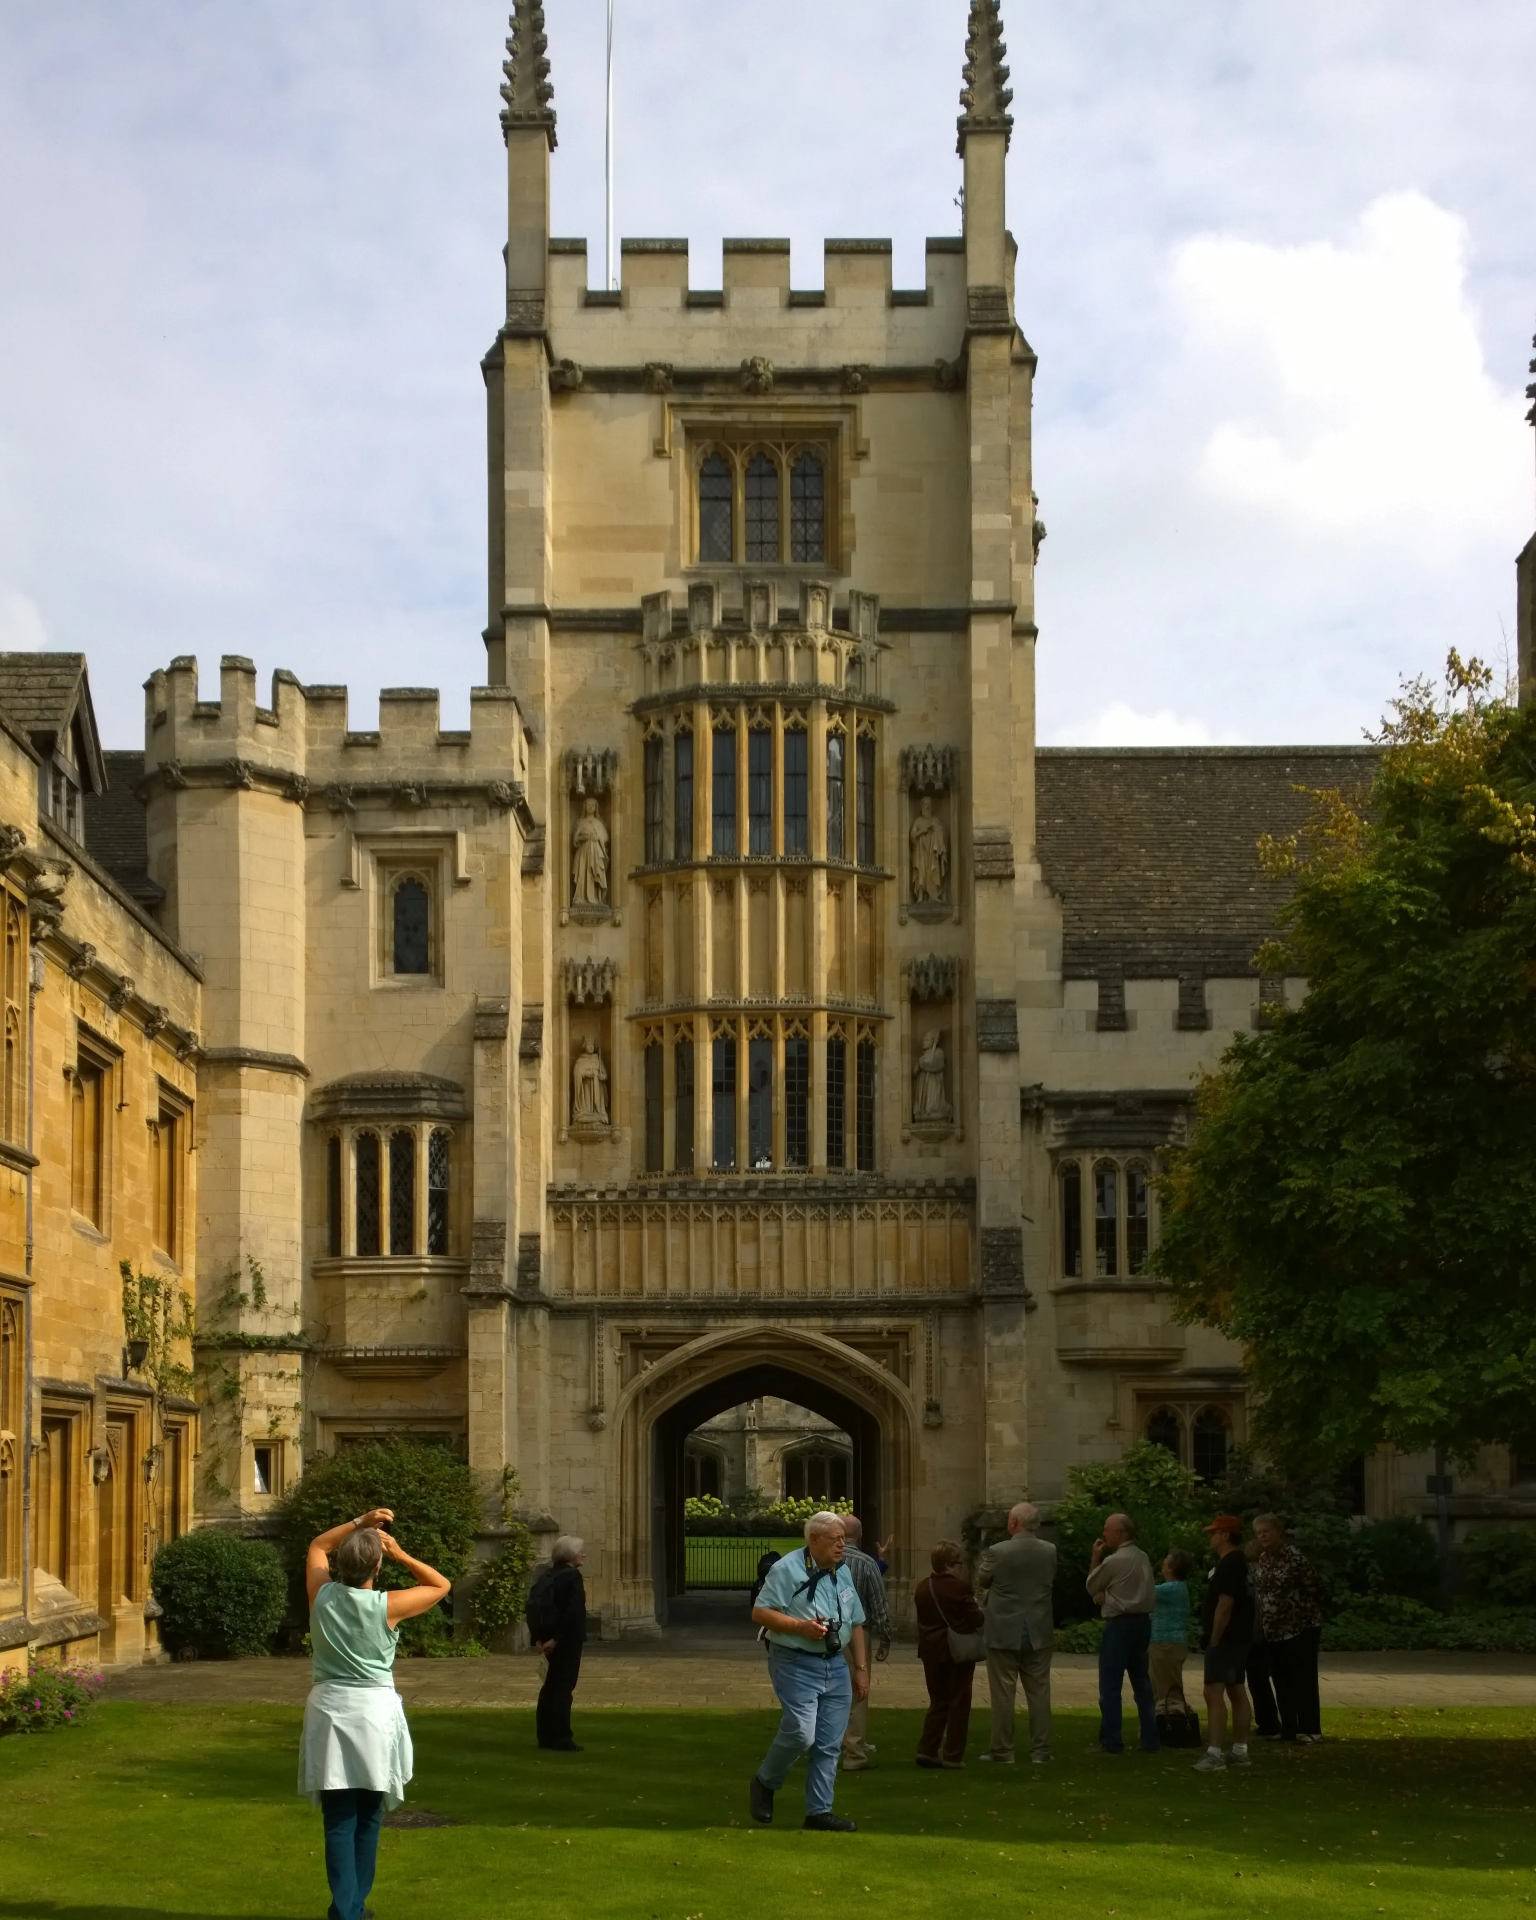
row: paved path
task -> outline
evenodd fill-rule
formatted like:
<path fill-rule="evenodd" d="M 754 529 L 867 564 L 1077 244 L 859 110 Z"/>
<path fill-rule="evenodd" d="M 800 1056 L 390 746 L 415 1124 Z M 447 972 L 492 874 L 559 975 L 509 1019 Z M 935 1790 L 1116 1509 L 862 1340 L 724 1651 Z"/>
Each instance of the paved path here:
<path fill-rule="evenodd" d="M 586 1652 L 579 1691 L 581 1707 L 768 1708 L 774 1705 L 761 1653 L 752 1641 L 670 1639 L 651 1645 L 644 1642 L 593 1643 Z M 1403 1652 L 1322 1656 L 1322 1698 L 1324 1706 L 1536 1706 L 1536 1656 Z M 291 1657 L 117 1669 L 109 1675 L 108 1698 L 167 1704 L 303 1703 L 310 1683 L 309 1662 Z M 539 1688 L 542 1663 L 532 1656 L 491 1656 L 475 1660 L 401 1660 L 395 1671 L 407 1705 L 474 1708 L 531 1706 Z M 887 1708 L 927 1706 L 922 1674 L 911 1647 L 898 1645 L 885 1666 L 876 1669 L 874 1705 Z M 1054 1701 L 1061 1708 L 1096 1705 L 1096 1669 L 1092 1656 L 1058 1654 L 1054 1666 Z M 985 1675 L 976 1685 L 977 1706 L 986 1705 Z"/>

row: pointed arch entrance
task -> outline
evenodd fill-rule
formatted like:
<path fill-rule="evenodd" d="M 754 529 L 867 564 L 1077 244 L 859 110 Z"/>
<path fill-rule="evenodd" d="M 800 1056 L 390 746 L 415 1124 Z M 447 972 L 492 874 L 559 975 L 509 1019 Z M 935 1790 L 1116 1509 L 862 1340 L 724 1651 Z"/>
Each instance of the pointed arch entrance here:
<path fill-rule="evenodd" d="M 712 1333 L 679 1345 L 631 1384 L 617 1413 L 620 1432 L 620 1605 L 624 1617 L 638 1623 L 648 1617 L 665 1624 L 668 1598 L 683 1588 L 685 1557 L 683 1530 L 683 1450 L 687 1435 L 703 1421 L 746 1400 L 772 1394 L 820 1413 L 848 1433 L 853 1442 L 853 1500 L 867 1525 L 907 1535 L 912 1485 L 915 1409 L 905 1386 L 865 1353 L 818 1331 L 762 1326 Z"/>

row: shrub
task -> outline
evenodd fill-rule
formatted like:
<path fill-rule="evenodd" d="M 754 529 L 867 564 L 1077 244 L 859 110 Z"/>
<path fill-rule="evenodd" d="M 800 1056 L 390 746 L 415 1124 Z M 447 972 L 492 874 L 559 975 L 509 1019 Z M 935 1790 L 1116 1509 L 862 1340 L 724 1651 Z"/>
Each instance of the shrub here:
<path fill-rule="evenodd" d="M 284 1616 L 287 1587 L 279 1559 L 268 1544 L 214 1529 L 191 1532 L 162 1546 L 155 1555 L 151 1576 L 153 1591 L 163 1611 L 160 1629 L 162 1643 L 171 1652 L 190 1650 L 202 1657 L 219 1658 L 258 1654 L 269 1650 Z"/>
<path fill-rule="evenodd" d="M 517 1525 L 497 1556 L 486 1564 L 474 1588 L 470 1616 L 477 1637 L 483 1641 L 491 1641 L 511 1630 L 522 1618 L 526 1602 L 529 1570 L 533 1551 L 532 1537 L 525 1526 Z"/>
<path fill-rule="evenodd" d="M 1093 1618 L 1074 1621 L 1057 1629 L 1054 1636 L 1054 1644 L 1057 1651 L 1078 1654 L 1096 1654 L 1102 1641 L 1104 1624 L 1101 1616 L 1096 1613 Z"/>
<path fill-rule="evenodd" d="M 395 1515 L 391 1531 L 409 1554 L 437 1568 L 452 1582 L 460 1579 L 469 1565 L 482 1515 L 469 1468 L 441 1445 L 392 1436 L 369 1444 L 315 1457 L 282 1505 L 282 1549 L 289 1577 L 291 1615 L 295 1623 L 307 1618 L 303 1570 L 309 1541 L 342 1521 L 376 1507 L 388 1507 Z M 439 1608 L 404 1624 L 400 1640 L 401 1653 L 433 1655 L 449 1652 L 447 1615 Z M 386 1558 L 376 1579 L 380 1590 L 413 1586 L 412 1577 Z"/>
<path fill-rule="evenodd" d="M 1437 1539 L 1423 1523 L 1410 1517 L 1395 1517 L 1370 1523 L 1352 1531 L 1347 1568 L 1350 1587 L 1357 1593 L 1404 1597 L 1428 1604 L 1441 1598 L 1444 1585 L 1444 1563 Z"/>
<path fill-rule="evenodd" d="M 1536 1605 L 1536 1528 L 1520 1527 L 1504 1529 L 1479 1529 L 1468 1534 L 1461 1544 L 1460 1557 L 1468 1596 L 1495 1606 L 1526 1609 Z"/>
<path fill-rule="evenodd" d="M 1536 1611 L 1508 1609 L 1470 1610 L 1446 1614 L 1411 1599 L 1389 1593 L 1357 1598 L 1324 1626 L 1321 1641 L 1324 1651 L 1449 1650 L 1520 1652 L 1536 1651 Z"/>
<path fill-rule="evenodd" d="M 79 1669 L 65 1669 L 32 1664 L 27 1669 L 0 1680 L 0 1735 L 39 1733 L 56 1730 L 72 1723 L 93 1703 L 103 1686 L 103 1674 Z"/>
<path fill-rule="evenodd" d="M 1055 1603 L 1058 1620 L 1091 1619 L 1094 1611 L 1085 1586 L 1093 1545 L 1110 1513 L 1124 1512 L 1132 1519 L 1138 1541 L 1159 1573 L 1164 1556 L 1174 1547 L 1185 1548 L 1203 1568 L 1210 1556 L 1203 1529 L 1210 1507 L 1210 1495 L 1197 1478 L 1166 1449 L 1142 1442 L 1116 1461 L 1099 1462 L 1070 1470 L 1070 1496 L 1058 1505 L 1052 1525 L 1059 1553 Z"/>

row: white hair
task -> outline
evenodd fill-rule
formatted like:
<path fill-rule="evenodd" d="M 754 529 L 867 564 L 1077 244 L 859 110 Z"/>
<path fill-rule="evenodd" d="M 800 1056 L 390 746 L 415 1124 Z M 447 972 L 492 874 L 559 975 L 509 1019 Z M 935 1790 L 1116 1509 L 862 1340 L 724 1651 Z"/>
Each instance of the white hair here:
<path fill-rule="evenodd" d="M 1038 1522 L 1038 1510 L 1032 1503 L 1025 1501 L 1015 1504 L 1010 1510 L 1008 1518 L 1018 1532 L 1033 1530 Z"/>
<path fill-rule="evenodd" d="M 580 1536 L 562 1535 L 557 1537 L 551 1550 L 551 1560 L 554 1565 L 573 1564 L 584 1550 L 584 1541 Z"/>
<path fill-rule="evenodd" d="M 815 1534 L 830 1532 L 843 1533 L 843 1516 L 828 1510 L 822 1510 L 811 1515 L 805 1523 L 804 1536 L 808 1543 Z"/>

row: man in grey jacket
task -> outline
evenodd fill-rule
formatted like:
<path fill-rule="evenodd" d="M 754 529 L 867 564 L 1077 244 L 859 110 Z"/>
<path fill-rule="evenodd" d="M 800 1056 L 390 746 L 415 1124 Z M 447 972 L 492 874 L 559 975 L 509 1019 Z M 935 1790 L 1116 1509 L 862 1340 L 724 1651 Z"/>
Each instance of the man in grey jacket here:
<path fill-rule="evenodd" d="M 1038 1513 L 1032 1503 L 1020 1502 L 1008 1513 L 1008 1538 L 983 1553 L 978 1566 L 975 1591 L 984 1602 L 984 1631 L 991 1711 L 990 1746 L 981 1759 L 1000 1764 L 1014 1764 L 1016 1688 L 1022 1682 L 1028 1714 L 1032 1763 L 1050 1762 L 1051 1716 L 1050 1674 L 1054 1641 L 1052 1591 L 1057 1565 L 1057 1548 L 1037 1537 Z"/>

